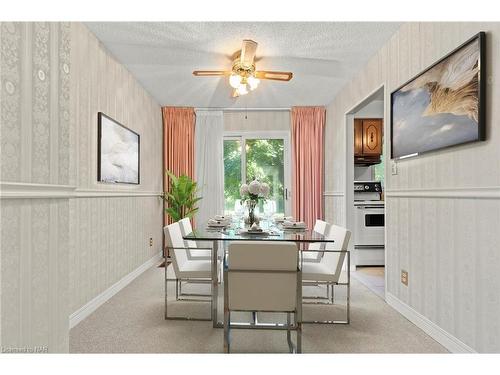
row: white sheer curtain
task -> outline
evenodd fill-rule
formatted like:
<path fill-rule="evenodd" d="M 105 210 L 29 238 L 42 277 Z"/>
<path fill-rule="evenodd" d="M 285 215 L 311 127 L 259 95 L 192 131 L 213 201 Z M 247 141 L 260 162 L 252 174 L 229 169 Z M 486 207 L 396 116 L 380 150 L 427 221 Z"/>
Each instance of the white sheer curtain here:
<path fill-rule="evenodd" d="M 196 225 L 204 225 L 209 218 L 217 214 L 223 214 L 224 207 L 223 188 L 223 111 L 196 111 L 195 144 L 195 175 L 199 190 L 202 197 L 198 204 L 199 209 L 195 221 Z"/>

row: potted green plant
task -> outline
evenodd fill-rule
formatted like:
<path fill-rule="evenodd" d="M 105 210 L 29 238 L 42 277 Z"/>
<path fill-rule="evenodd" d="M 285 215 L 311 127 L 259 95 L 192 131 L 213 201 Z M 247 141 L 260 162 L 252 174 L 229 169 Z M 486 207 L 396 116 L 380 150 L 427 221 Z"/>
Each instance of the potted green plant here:
<path fill-rule="evenodd" d="M 197 189 L 197 183 L 186 175 L 175 176 L 174 174 L 167 170 L 166 172 L 169 176 L 170 184 L 168 191 L 163 194 L 162 198 L 166 201 L 167 205 L 165 209 L 166 213 L 171 217 L 174 222 L 176 222 L 184 218 L 191 218 L 198 210 L 196 203 L 203 198 L 201 197 L 196 197 Z"/>

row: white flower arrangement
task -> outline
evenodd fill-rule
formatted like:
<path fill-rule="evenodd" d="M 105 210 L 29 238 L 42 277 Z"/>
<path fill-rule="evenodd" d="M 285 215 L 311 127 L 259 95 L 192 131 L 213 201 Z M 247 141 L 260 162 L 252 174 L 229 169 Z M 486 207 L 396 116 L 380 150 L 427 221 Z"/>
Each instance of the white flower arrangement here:
<path fill-rule="evenodd" d="M 268 184 L 259 182 L 258 180 L 254 180 L 248 184 L 242 184 L 240 188 L 240 193 L 242 200 L 247 200 L 249 199 L 258 201 L 259 200 L 264 200 L 269 197 L 270 192 L 270 188 Z"/>

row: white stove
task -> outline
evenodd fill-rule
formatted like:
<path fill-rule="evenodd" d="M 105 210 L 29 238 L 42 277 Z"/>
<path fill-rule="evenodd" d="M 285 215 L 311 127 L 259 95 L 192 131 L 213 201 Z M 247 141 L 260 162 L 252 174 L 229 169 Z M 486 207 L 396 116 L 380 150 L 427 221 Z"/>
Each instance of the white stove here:
<path fill-rule="evenodd" d="M 354 188 L 355 226 L 355 265 L 384 265 L 385 261 L 384 249 L 385 245 L 385 236 L 384 232 L 385 222 L 384 203 L 381 199 L 382 187 L 380 182 L 372 181 L 354 181 Z"/>

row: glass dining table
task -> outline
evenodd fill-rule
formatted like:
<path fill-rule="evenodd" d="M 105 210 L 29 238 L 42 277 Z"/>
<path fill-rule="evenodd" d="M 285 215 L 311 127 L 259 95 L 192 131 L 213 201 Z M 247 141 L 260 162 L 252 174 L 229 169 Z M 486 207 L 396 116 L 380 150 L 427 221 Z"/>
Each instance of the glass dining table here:
<path fill-rule="evenodd" d="M 272 220 L 264 221 L 260 223 L 262 230 L 268 233 L 250 234 L 246 233 L 245 225 L 242 221 L 234 221 L 226 227 L 221 227 L 217 228 L 209 227 L 205 224 L 200 225 L 199 228 L 188 234 L 183 236 L 184 240 L 207 242 L 212 242 L 211 270 L 212 278 L 211 295 L 212 299 L 211 303 L 212 307 L 211 316 L 214 327 L 218 328 L 223 327 L 223 323 L 218 318 L 218 301 L 219 295 L 218 272 L 218 257 L 220 245 L 232 241 L 281 241 L 296 242 L 299 251 L 307 250 L 304 245 L 308 243 L 333 243 L 334 240 L 312 230 L 308 229 L 284 229 L 281 224 L 276 223 Z M 324 253 L 329 251 L 327 249 L 323 249 Z"/>

